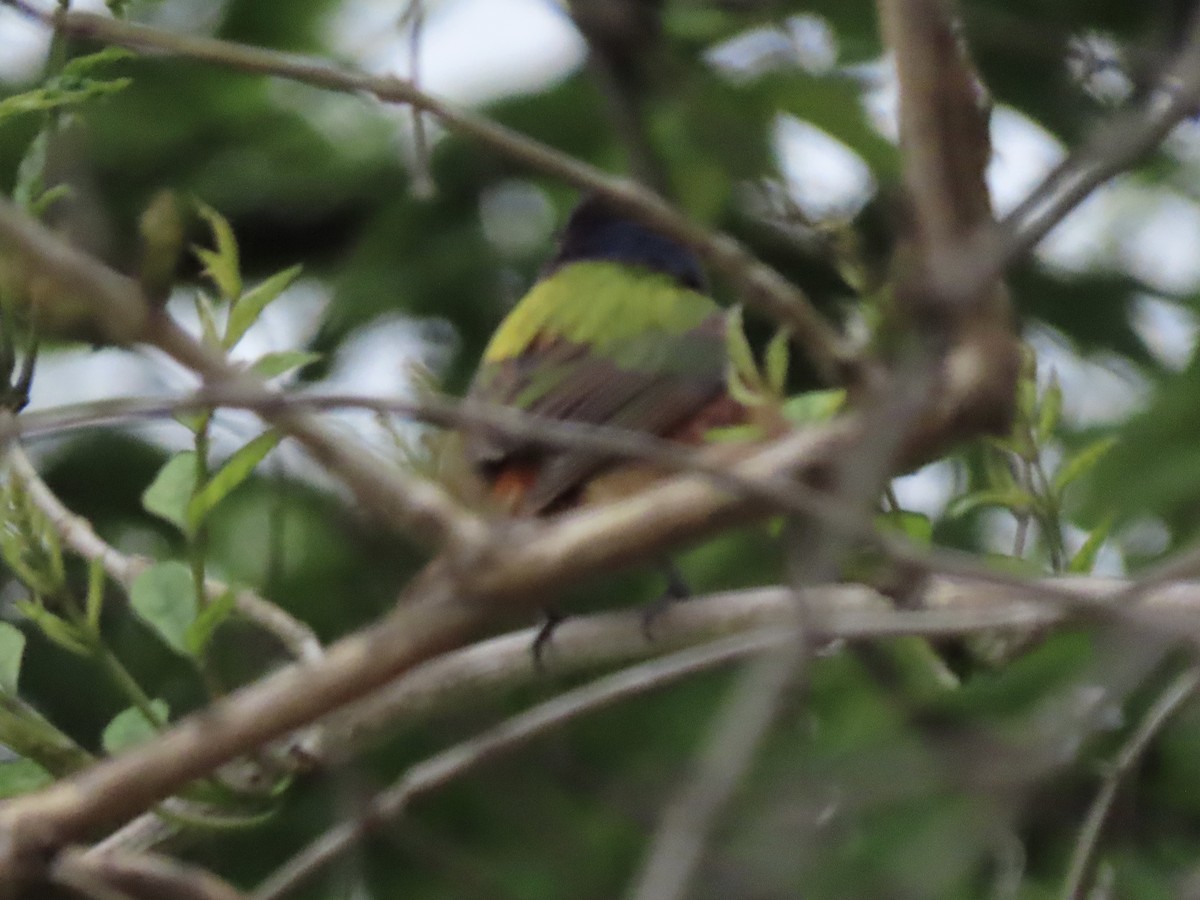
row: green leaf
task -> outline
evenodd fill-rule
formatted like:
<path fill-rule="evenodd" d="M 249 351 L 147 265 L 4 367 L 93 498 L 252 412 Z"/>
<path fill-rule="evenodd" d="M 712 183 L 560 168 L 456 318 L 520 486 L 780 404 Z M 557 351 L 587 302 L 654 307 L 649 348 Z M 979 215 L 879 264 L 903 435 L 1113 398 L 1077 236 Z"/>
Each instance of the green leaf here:
<path fill-rule="evenodd" d="M 988 487 L 992 489 L 1003 489 L 1007 490 L 1017 488 L 1017 483 L 1010 460 L 1012 460 L 1011 451 L 989 441 L 982 454 L 984 473 Z"/>
<path fill-rule="evenodd" d="M 189 529 L 193 530 L 203 523 L 214 508 L 249 476 L 266 455 L 279 443 L 280 435 L 274 431 L 267 431 L 237 450 L 210 479 L 190 500 L 187 507 L 186 516 Z"/>
<path fill-rule="evenodd" d="M 790 336 L 787 331 L 779 329 L 768 344 L 765 353 L 765 363 L 767 386 L 774 397 L 783 397 L 785 393 L 789 363 L 789 344 Z"/>
<path fill-rule="evenodd" d="M 227 590 L 220 597 L 204 606 L 187 630 L 184 637 L 185 643 L 191 655 L 198 657 L 202 655 L 216 630 L 232 614 L 236 604 L 236 594 L 231 590 Z"/>
<path fill-rule="evenodd" d="M 186 450 L 170 458 L 156 476 L 154 480 L 142 495 L 142 505 L 146 511 L 175 525 L 186 533 L 188 529 L 188 507 L 195 490 L 196 468 L 196 453 Z"/>
<path fill-rule="evenodd" d="M 734 375 L 741 379 L 745 386 L 755 393 L 761 393 L 763 386 L 759 371 L 754 360 L 753 352 L 744 331 L 741 305 L 731 308 L 727 314 L 726 339 L 728 359 Z"/>
<path fill-rule="evenodd" d="M 768 399 L 761 393 L 746 384 L 742 375 L 730 364 L 726 374 L 726 387 L 731 397 L 743 406 L 749 407 L 762 406 Z"/>
<path fill-rule="evenodd" d="M 18 682 L 26 640 L 25 636 L 18 628 L 7 622 L 0 621 L 0 692 L 10 695 L 16 695 L 18 690 Z"/>
<path fill-rule="evenodd" d="M 1090 574 L 1094 566 L 1096 558 L 1101 547 L 1110 534 L 1114 524 L 1114 518 L 1110 515 L 1094 529 L 1068 563 L 1067 572 L 1074 574 Z"/>
<path fill-rule="evenodd" d="M 237 300 L 230 313 L 227 323 L 223 345 L 228 349 L 234 347 L 259 317 L 267 305 L 279 297 L 298 276 L 303 268 L 299 264 L 269 277 Z"/>
<path fill-rule="evenodd" d="M 240 296 L 242 288 L 238 248 L 232 229 L 228 222 L 217 210 L 199 201 L 197 207 L 199 213 L 208 223 L 212 231 L 216 249 L 193 247 L 194 252 L 203 265 L 205 274 L 212 280 L 225 300 L 233 302 Z"/>
<path fill-rule="evenodd" d="M 167 561 L 153 566 L 137 577 L 130 590 L 130 601 L 135 612 L 173 649 L 182 655 L 190 656 L 187 640 L 188 630 L 197 617 L 197 608 L 194 582 L 188 566 L 178 561 Z"/>
<path fill-rule="evenodd" d="M 1045 444 L 1053 435 L 1061 420 L 1063 393 L 1056 374 L 1052 373 L 1047 387 L 1042 398 L 1036 430 L 1036 436 L 1038 444 Z"/>
<path fill-rule="evenodd" d="M 126 49 L 115 47 L 109 47 L 96 52 L 71 59 L 64 65 L 59 76 L 60 79 L 82 78 L 100 66 L 115 62 L 137 58 L 136 54 Z"/>
<path fill-rule="evenodd" d="M 89 563 L 88 586 L 85 605 L 85 612 L 86 620 L 94 633 L 98 633 L 103 604 L 104 590 L 106 575 L 102 559 L 96 558 Z"/>
<path fill-rule="evenodd" d="M 29 215 L 35 218 L 41 218 L 57 200 L 72 196 L 74 192 L 70 186 L 65 184 L 59 184 L 44 191 L 28 206 Z"/>
<path fill-rule="evenodd" d="M 250 366 L 250 370 L 263 378 L 273 378 L 320 360 L 323 355 L 319 353 L 303 351 L 282 351 L 264 354 Z"/>
<path fill-rule="evenodd" d="M 89 79 L 76 80 L 70 83 L 60 78 L 50 82 L 42 88 L 10 96 L 0 100 L 0 121 L 26 114 L 39 113 L 76 106 L 96 98 L 118 92 L 131 84 L 132 80 L 128 78 L 121 78 L 104 81 Z"/>
<path fill-rule="evenodd" d="M 1020 422 L 1032 423 L 1037 409 L 1037 384 L 1035 378 L 1030 377 L 1022 377 L 1017 386 L 1017 402 L 1018 418 Z"/>
<path fill-rule="evenodd" d="M 761 440 L 766 436 L 762 427 L 756 424 L 743 424 L 739 425 L 714 427 L 705 432 L 703 440 L 707 443 L 728 443 L 745 442 Z"/>
<path fill-rule="evenodd" d="M 928 516 L 914 512 L 902 510 L 896 510 L 877 517 L 877 523 L 883 528 L 899 532 L 921 546 L 931 546 L 933 537 L 933 522 Z"/>
<path fill-rule="evenodd" d="M 85 636 L 71 623 L 49 611 L 39 601 L 17 601 L 16 606 L 19 611 L 33 622 L 48 639 L 62 648 L 74 654 L 87 657 L 92 655 L 92 650 Z"/>
<path fill-rule="evenodd" d="M 202 340 L 206 345 L 216 348 L 221 346 L 218 328 L 216 322 L 216 314 L 212 300 L 202 292 L 197 292 L 194 298 L 194 304 L 200 324 Z"/>
<path fill-rule="evenodd" d="M 209 409 L 188 412 L 186 411 L 177 413 L 172 417 L 195 434 L 199 434 L 208 424 L 212 416 L 212 410 Z"/>
<path fill-rule="evenodd" d="M 987 489 L 966 494 L 954 499 L 947 507 L 946 516 L 950 518 L 960 517 L 978 508 L 990 506 L 1006 508 L 1015 514 L 1027 513 L 1032 509 L 1035 499 L 1030 493 L 1018 487 L 999 489 Z"/>
<path fill-rule="evenodd" d="M 49 784 L 54 780 L 52 775 L 37 763 L 30 759 L 20 758 L 0 764 L 0 799 L 6 799 L 35 791 Z"/>
<path fill-rule="evenodd" d="M 18 166 L 12 197 L 16 204 L 27 212 L 31 212 L 38 199 L 45 192 L 44 175 L 48 142 L 48 133 L 44 128 L 32 140 Z"/>
<path fill-rule="evenodd" d="M 1053 478 L 1053 488 L 1055 492 L 1061 492 L 1068 486 L 1091 471 L 1116 443 L 1116 438 L 1110 436 L 1096 440 L 1068 458 L 1063 464 Z"/>
<path fill-rule="evenodd" d="M 117 714 L 104 729 L 102 736 L 102 744 L 106 752 L 112 755 L 153 738 L 157 734 L 158 730 L 141 710 L 135 707 L 130 707 Z M 150 705 L 155 717 L 163 725 L 169 720 L 169 708 L 166 702 L 160 699 L 153 699 Z"/>
<path fill-rule="evenodd" d="M 844 389 L 829 389 L 802 393 L 788 399 L 782 406 L 782 413 L 786 420 L 795 425 L 812 424 L 831 420 L 845 405 L 846 393 Z"/>

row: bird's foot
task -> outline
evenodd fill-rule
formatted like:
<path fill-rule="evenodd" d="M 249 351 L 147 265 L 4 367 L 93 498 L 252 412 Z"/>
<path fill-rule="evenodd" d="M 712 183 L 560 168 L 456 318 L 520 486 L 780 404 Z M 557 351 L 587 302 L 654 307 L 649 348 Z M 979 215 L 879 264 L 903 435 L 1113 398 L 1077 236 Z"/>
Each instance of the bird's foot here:
<path fill-rule="evenodd" d="M 535 637 L 531 646 L 531 651 L 534 667 L 540 673 L 544 673 L 546 669 L 545 662 L 545 653 L 554 633 L 567 616 L 553 609 L 545 609 L 543 622 Z"/>
<path fill-rule="evenodd" d="M 663 593 L 644 608 L 642 618 L 642 634 L 648 642 L 654 642 L 653 627 L 656 621 L 674 604 L 688 599 L 692 596 L 691 590 L 679 569 L 669 561 L 662 566 L 667 583 Z"/>

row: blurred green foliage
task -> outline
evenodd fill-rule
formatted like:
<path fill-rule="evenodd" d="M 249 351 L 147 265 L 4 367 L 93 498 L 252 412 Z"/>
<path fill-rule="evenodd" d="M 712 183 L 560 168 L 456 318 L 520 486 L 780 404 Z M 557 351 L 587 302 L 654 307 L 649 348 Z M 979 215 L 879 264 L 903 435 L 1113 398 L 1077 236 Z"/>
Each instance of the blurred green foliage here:
<path fill-rule="evenodd" d="M 452 324 L 459 352 L 437 373 L 451 390 L 463 386 L 492 327 L 533 279 L 573 193 L 478 144 L 450 135 L 437 139 L 429 161 L 436 194 L 414 197 L 399 134 L 409 114 L 358 98 L 168 59 L 106 59 L 111 89 L 84 86 L 80 112 L 63 114 L 39 164 L 44 185 L 68 184 L 46 213 L 117 266 L 136 272 L 139 215 L 163 188 L 208 205 L 236 236 L 238 285 L 220 274 L 221 247 L 198 218 L 187 238 L 217 255 L 184 262 L 183 285 L 235 298 L 265 282 L 282 290 L 298 263 L 331 297 L 305 355 L 272 359 L 272 374 L 297 364 L 304 379 L 324 377 L 347 338 L 390 315 Z M 1037 640 L 1014 659 L 946 646 L 961 686 L 930 676 L 930 656 L 904 640 L 822 651 L 718 835 L 696 897 L 1056 897 L 1099 771 L 1170 673 L 1153 665 L 1130 681 L 1105 664 L 1120 642 L 1083 629 Z M 731 231 L 838 315 L 855 301 L 825 238 L 848 223 L 766 219 L 745 199 L 751 182 L 782 179 L 773 128 L 783 114 L 823 129 L 866 163 L 878 188 L 853 219 L 871 272 L 883 270 L 897 213 L 898 149 L 874 127 L 862 103 L 878 84 L 879 39 L 871 0 L 669 0 L 643 107 L 645 132 L 681 205 L 700 220 Z M 621 894 L 730 679 L 715 672 L 586 718 L 429 796 L 303 896 L 607 898 Z M 1032 260 L 1015 269 L 1009 282 L 1022 323 L 1084 358 L 1117 360 L 1140 379 L 1144 407 L 1129 418 L 1080 423 L 1070 385 L 1056 401 L 1029 376 L 1022 437 L 954 457 L 958 515 L 893 515 L 913 536 L 982 553 L 1014 554 L 993 526 L 1038 512 L 1024 556 L 1026 568 L 1047 570 L 1046 529 L 1057 529 L 1085 570 L 1102 547 L 1079 548 L 1105 519 L 1116 523 L 1104 547 L 1135 562 L 1154 554 L 1122 541 L 1126 526 L 1150 523 L 1166 532 L 1158 553 L 1193 539 L 1200 525 L 1200 363 L 1176 371 L 1151 349 L 1131 317 L 1136 299 L 1155 290 L 1113 264 L 1067 271 Z M 168 457 L 142 437 L 95 430 L 69 439 L 45 458 L 49 482 L 62 499 L 119 548 L 174 562 L 168 576 L 187 590 L 186 560 L 236 584 L 255 587 L 332 640 L 378 617 L 422 560 L 419 552 L 377 531 L 326 489 L 245 466 L 199 501 L 229 453 L 198 476 L 186 456 L 168 508 L 138 502 Z M 1069 144 L 1109 109 L 1066 64 L 1073 38 L 1111 40 L 1136 94 L 1186 2 L 972 0 L 963 3 L 967 35 L 993 96 Z M 299 779 L 255 830 L 205 833 L 185 853 L 248 886 L 410 764 L 564 687 L 549 680 L 502 696 L 488 696 L 407 729 L 340 771 Z M 1121 797 L 1104 844 L 1102 871 L 1118 897 L 1171 896 L 1195 871 L 1200 820 L 1200 718 L 1193 708 L 1167 727 Z M 242 683 L 282 661 L 274 643 L 240 621 L 172 621 L 107 585 L 96 636 L 152 696 L 151 712 L 179 715 L 205 702 L 198 666 L 220 683 Z M 151 725 L 89 660 L 16 616 L 26 633 L 18 690 L 69 738 L 93 753 L 145 736 Z M 628 156 L 597 85 L 583 67 L 530 92 L 493 101 L 484 110 L 499 121 L 612 172 L 625 169 Z M 336 0 L 233 0 L 208 22 L 216 36 L 283 49 L 327 54 Z M 790 16 L 819 16 L 837 45 L 837 65 L 821 72 L 786 57 L 729 76 L 706 62 L 713 47 L 757 29 L 786 29 Z M 695 591 L 776 582 L 783 566 L 769 527 L 735 531 L 680 556 Z M 563 604 L 572 610 L 651 601 L 662 588 L 655 574 L 638 571 L 579 587 Z M 20 193 L 19 165 L 51 113 L 42 105 L 0 122 L 0 187 Z M 496 240 L 480 210 L 514 186 L 531 202 L 529 242 Z M 1116 447 L 1063 486 L 1016 483 L 1043 464 L 1053 475 L 1108 437 Z M 1140 174 L 1146 188 L 1177 190 L 1190 173 L 1185 156 L 1162 152 Z M 0 763 L 0 787 L 25 790 L 45 776 L 17 763 Z M 68 557 L 59 587 L 84 599 L 87 567 Z M 161 0 L 130 11 L 169 22 L 184 0 Z M 746 328 L 759 353 L 773 329 L 751 317 Z M 1163 299 L 1194 315 L 1197 293 Z M 6 603 L 23 595 L 8 565 Z M 2 87 L 14 98 L 43 83 Z M 66 48 L 74 58 L 98 49 L 81 43 Z"/>

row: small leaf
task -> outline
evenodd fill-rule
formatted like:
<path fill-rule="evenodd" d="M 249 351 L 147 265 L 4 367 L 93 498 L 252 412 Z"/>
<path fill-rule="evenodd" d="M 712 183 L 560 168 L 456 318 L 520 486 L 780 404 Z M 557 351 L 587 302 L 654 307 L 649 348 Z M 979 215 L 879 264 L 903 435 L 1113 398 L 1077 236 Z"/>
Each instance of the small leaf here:
<path fill-rule="evenodd" d="M 86 598 L 85 609 L 86 620 L 94 632 L 98 634 L 103 603 L 104 590 L 106 575 L 102 559 L 97 557 L 89 565 L 88 589 Z"/>
<path fill-rule="evenodd" d="M 188 504 L 186 514 L 189 529 L 194 530 L 202 524 L 215 507 L 250 475 L 267 454 L 279 443 L 280 435 L 274 431 L 268 431 L 254 439 L 234 453 L 200 490 L 195 493 Z"/>
<path fill-rule="evenodd" d="M 154 480 L 142 495 L 142 504 L 144 509 L 187 532 L 187 510 L 195 490 L 196 468 L 196 454 L 191 451 L 185 451 L 170 458 L 156 476 Z"/>
<path fill-rule="evenodd" d="M 118 92 L 133 83 L 131 78 L 120 78 L 103 81 L 89 78 L 68 77 L 65 73 L 51 80 L 42 88 L 6 97 L 0 100 L 0 121 L 24 114 L 39 113 L 76 106 L 95 98 Z"/>
<path fill-rule="evenodd" d="M 230 313 L 227 323 L 223 345 L 228 349 L 236 345 L 245 333 L 257 320 L 267 305 L 279 297 L 298 276 L 303 268 L 299 264 L 269 277 L 237 300 Z"/>
<path fill-rule="evenodd" d="M 1073 574 L 1090 574 L 1094 566 L 1099 551 L 1111 532 L 1115 519 L 1110 516 L 1093 529 L 1079 549 L 1072 557 L 1068 564 L 1067 571 Z"/>
<path fill-rule="evenodd" d="M 250 370 L 263 378 L 273 378 L 320 360 L 323 355 L 315 352 L 297 351 L 282 351 L 264 354 L 250 366 Z"/>
<path fill-rule="evenodd" d="M 73 190 L 69 185 L 59 184 L 44 191 L 28 206 L 28 213 L 35 218 L 41 218 L 56 201 L 73 195 Z"/>
<path fill-rule="evenodd" d="M 6 799 L 35 791 L 49 784 L 54 780 L 52 775 L 32 759 L 20 758 L 0 764 L 0 799 Z"/>
<path fill-rule="evenodd" d="M 185 643 L 191 655 L 197 657 L 202 655 L 216 630 L 232 613 L 236 604 L 236 595 L 232 590 L 228 590 L 219 597 L 203 607 L 184 635 Z"/>
<path fill-rule="evenodd" d="M 757 392 L 746 384 L 741 376 L 731 364 L 726 371 L 726 388 L 732 398 L 743 406 L 750 407 L 762 406 L 767 400 L 762 394 Z"/>
<path fill-rule="evenodd" d="M 1053 478 L 1053 488 L 1056 493 L 1062 491 L 1073 482 L 1090 472 L 1102 458 L 1116 443 L 1116 438 L 1110 436 L 1099 439 L 1086 446 L 1066 460 Z"/>
<path fill-rule="evenodd" d="M 878 524 L 883 528 L 899 532 L 920 546 L 931 546 L 933 537 L 933 522 L 928 516 L 914 512 L 902 510 L 896 510 L 877 517 Z"/>
<path fill-rule="evenodd" d="M 785 330 L 779 329 L 768 344 L 765 353 L 765 364 L 767 385 L 772 395 L 781 398 L 785 395 L 789 361 L 789 346 L 790 334 Z"/>
<path fill-rule="evenodd" d="M 1037 384 L 1034 376 L 1024 377 L 1018 382 L 1017 391 L 1017 399 L 1018 419 L 1019 423 L 1032 423 L 1037 405 Z"/>
<path fill-rule="evenodd" d="M 18 628 L 7 622 L 0 621 L 0 692 L 10 695 L 17 695 L 19 677 L 26 640 L 25 636 Z"/>
<path fill-rule="evenodd" d="M 200 324 L 202 340 L 206 345 L 216 348 L 221 346 L 216 319 L 216 313 L 211 299 L 202 292 L 197 292 L 194 298 L 194 304 Z"/>
<path fill-rule="evenodd" d="M 961 516 L 980 507 L 990 506 L 1006 508 L 1015 514 L 1025 514 L 1033 507 L 1034 499 L 1028 492 L 1018 488 L 995 489 L 987 489 L 966 494 L 955 499 L 947 507 L 946 516 L 952 518 Z"/>
<path fill-rule="evenodd" d="M 83 77 L 100 66 L 124 60 L 134 59 L 136 54 L 126 49 L 115 47 L 110 47 L 90 54 L 75 57 L 67 62 L 63 67 L 59 77 L 76 78 Z"/>
<path fill-rule="evenodd" d="M 17 601 L 16 606 L 19 611 L 33 622 L 49 640 L 71 653 L 82 656 L 92 656 L 92 651 L 86 639 L 75 626 L 46 609 L 39 601 Z"/>
<path fill-rule="evenodd" d="M 208 424 L 212 416 L 212 410 L 201 410 L 190 412 L 179 412 L 175 413 L 174 418 L 181 424 L 195 434 L 199 434 Z"/>
<path fill-rule="evenodd" d="M 1063 393 L 1056 374 L 1052 372 L 1049 382 L 1042 398 L 1036 431 L 1036 436 L 1038 444 L 1045 444 L 1053 435 L 1061 420 Z"/>
<path fill-rule="evenodd" d="M 762 427 L 756 424 L 741 424 L 743 425 L 724 426 L 711 428 L 705 432 L 704 439 L 705 443 L 728 443 L 745 442 L 762 440 L 766 435 Z"/>
<path fill-rule="evenodd" d="M 180 561 L 169 561 L 154 565 L 137 577 L 130 590 L 130 601 L 135 612 L 173 649 L 182 655 L 190 655 L 186 637 L 188 630 L 197 617 L 195 587 L 190 569 Z"/>
<path fill-rule="evenodd" d="M 845 405 L 846 393 L 844 389 L 829 389 L 802 393 L 788 399 L 782 406 L 782 414 L 787 421 L 796 425 L 812 424 L 831 420 Z"/>
<path fill-rule="evenodd" d="M 130 707 L 117 714 L 104 729 L 102 736 L 102 745 L 107 753 L 114 755 L 128 748 L 146 741 L 154 737 L 158 730 L 141 710 L 135 707 Z M 155 717 L 161 726 L 169 720 L 169 708 L 166 702 L 160 699 L 153 699 L 150 705 Z"/>
<path fill-rule="evenodd" d="M 997 446 L 989 442 L 989 446 L 985 447 L 982 456 L 983 460 L 984 474 L 988 488 L 993 489 L 1003 489 L 1007 490 L 1017 488 L 1017 482 L 1013 470 L 1011 451 Z"/>
<path fill-rule="evenodd" d="M 217 287 L 222 297 L 229 301 L 235 301 L 240 295 L 242 289 L 238 248 L 232 229 L 228 222 L 218 211 L 204 203 L 198 202 L 197 207 L 199 214 L 209 223 L 215 242 L 215 249 L 197 247 L 193 248 L 195 254 L 203 264 L 205 272 Z"/>
<path fill-rule="evenodd" d="M 30 143 L 18 166 L 12 196 L 15 203 L 27 212 L 31 212 L 38 199 L 44 192 L 44 175 L 48 143 L 48 133 L 44 128 Z"/>
<path fill-rule="evenodd" d="M 763 387 L 761 377 L 754 360 L 753 352 L 746 337 L 743 326 L 742 310 L 740 306 L 734 306 L 727 314 L 726 334 L 727 354 L 733 373 L 741 379 L 746 386 L 756 393 L 761 393 Z"/>

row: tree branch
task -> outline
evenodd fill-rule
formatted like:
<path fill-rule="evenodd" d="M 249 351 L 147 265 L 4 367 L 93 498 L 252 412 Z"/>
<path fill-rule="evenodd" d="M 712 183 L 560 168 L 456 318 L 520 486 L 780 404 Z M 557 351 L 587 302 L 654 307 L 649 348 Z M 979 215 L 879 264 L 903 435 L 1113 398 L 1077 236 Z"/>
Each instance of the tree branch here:
<path fill-rule="evenodd" d="M 252 895 L 254 900 L 277 900 L 304 882 L 355 843 L 391 819 L 398 817 L 416 796 L 442 786 L 471 769 L 583 715 L 606 708 L 619 701 L 667 685 L 682 678 L 777 646 L 788 636 L 775 629 L 759 629 L 748 634 L 725 639 L 714 644 L 688 649 L 667 657 L 626 669 L 541 703 L 462 744 L 456 745 L 415 766 L 393 787 L 374 797 L 354 820 L 342 823 L 325 833 L 277 871 Z"/>
<path fill-rule="evenodd" d="M 90 854 L 79 848 L 71 848 L 59 854 L 49 872 L 49 881 L 81 890 L 86 896 L 119 897 L 128 900 L 244 900 L 243 894 L 205 869 L 156 854 L 142 853 L 112 852 L 99 855 Z"/>

